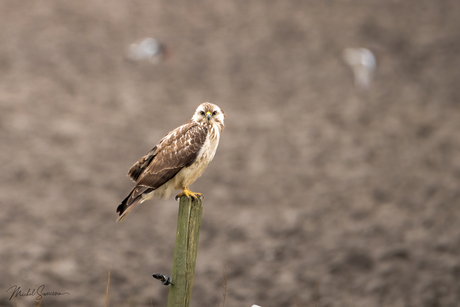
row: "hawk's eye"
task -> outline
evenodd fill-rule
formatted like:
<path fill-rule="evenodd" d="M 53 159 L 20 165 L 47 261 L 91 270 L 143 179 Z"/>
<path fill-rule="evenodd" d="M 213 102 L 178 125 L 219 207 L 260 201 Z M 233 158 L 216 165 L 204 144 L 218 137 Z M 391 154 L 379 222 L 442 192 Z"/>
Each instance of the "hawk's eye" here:
<path fill-rule="evenodd" d="M 200 111 L 200 113 L 203 117 L 205 114 L 205 112 L 204 111 Z"/>
<path fill-rule="evenodd" d="M 213 111 L 212 114 L 214 117 L 218 112 L 217 111 Z"/>

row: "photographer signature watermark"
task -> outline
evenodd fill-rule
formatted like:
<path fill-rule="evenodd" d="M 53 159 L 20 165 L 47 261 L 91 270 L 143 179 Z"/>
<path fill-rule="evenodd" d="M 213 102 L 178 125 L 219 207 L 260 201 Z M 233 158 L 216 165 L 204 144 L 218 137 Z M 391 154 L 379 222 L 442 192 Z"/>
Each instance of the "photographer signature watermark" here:
<path fill-rule="evenodd" d="M 37 300 L 41 300 L 43 297 L 48 296 L 55 296 L 70 295 L 70 293 L 68 292 L 49 291 L 45 291 L 45 285 L 43 284 L 39 286 L 39 287 L 31 289 L 30 288 L 26 290 L 21 289 L 21 287 L 16 285 L 11 286 L 6 292 L 11 292 L 11 297 L 10 295 L 9 300 L 19 297 L 35 296 Z"/>

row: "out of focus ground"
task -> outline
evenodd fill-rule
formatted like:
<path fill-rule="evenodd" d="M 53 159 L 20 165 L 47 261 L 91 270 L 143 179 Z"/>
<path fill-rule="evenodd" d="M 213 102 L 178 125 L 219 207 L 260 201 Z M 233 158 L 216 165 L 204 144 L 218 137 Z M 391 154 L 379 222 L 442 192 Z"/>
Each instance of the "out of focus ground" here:
<path fill-rule="evenodd" d="M 137 208 L 121 223 L 116 223 L 115 208 L 133 186 L 125 172 L 166 133 L 189 119 L 200 102 L 214 102 L 226 111 L 226 126 L 215 160 L 192 189 L 205 194 L 203 223 L 191 306 L 215 306 L 222 303 L 222 270 L 227 269 L 226 306 L 331 306 L 458 306 L 460 299 L 460 39 L 460 5 L 457 0 L 425 1 L 200 1 L 176 3 L 165 1 L 0 1 L 0 203 L 0 306 L 36 306 L 34 296 L 10 298 L 13 284 L 24 290 L 46 285 L 46 291 L 70 292 L 66 295 L 43 297 L 41 306 L 104 306 L 107 272 L 111 271 L 109 306 L 166 306 L 167 289 L 151 277 L 152 272 L 170 274 L 176 227 L 177 203 L 173 199 L 147 202 Z M 348 47 L 368 47 L 377 57 L 377 71 L 369 92 L 355 90 L 351 70 L 342 62 L 342 50 Z M 156 64 L 130 61 L 126 56 L 129 44 L 145 37 L 155 37 L 167 46 L 167 59 Z"/>

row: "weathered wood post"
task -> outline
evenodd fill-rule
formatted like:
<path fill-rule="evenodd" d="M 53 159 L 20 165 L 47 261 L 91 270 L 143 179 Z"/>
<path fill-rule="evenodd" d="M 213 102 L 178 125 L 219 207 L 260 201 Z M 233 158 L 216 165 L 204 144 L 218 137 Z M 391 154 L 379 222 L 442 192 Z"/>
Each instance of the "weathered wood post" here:
<path fill-rule="evenodd" d="M 168 301 L 167 307 L 189 307 L 196 261 L 201 223 L 202 213 L 203 208 L 201 199 L 192 199 L 182 195 L 180 199 L 176 238 L 171 277 L 172 283 L 169 290 Z"/>

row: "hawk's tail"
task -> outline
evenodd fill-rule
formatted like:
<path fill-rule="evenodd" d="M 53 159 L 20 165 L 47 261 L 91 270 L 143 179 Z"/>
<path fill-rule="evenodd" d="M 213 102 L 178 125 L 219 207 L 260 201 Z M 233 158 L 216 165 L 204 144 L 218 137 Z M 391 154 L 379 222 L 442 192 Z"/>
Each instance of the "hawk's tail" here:
<path fill-rule="evenodd" d="M 119 222 L 123 220 L 129 212 L 133 209 L 136 204 L 143 201 L 143 195 L 146 194 L 150 193 L 155 189 L 151 188 L 142 186 L 136 186 L 121 203 L 117 208 L 116 212 L 119 214 L 119 219 L 118 217 L 117 222 Z"/>

